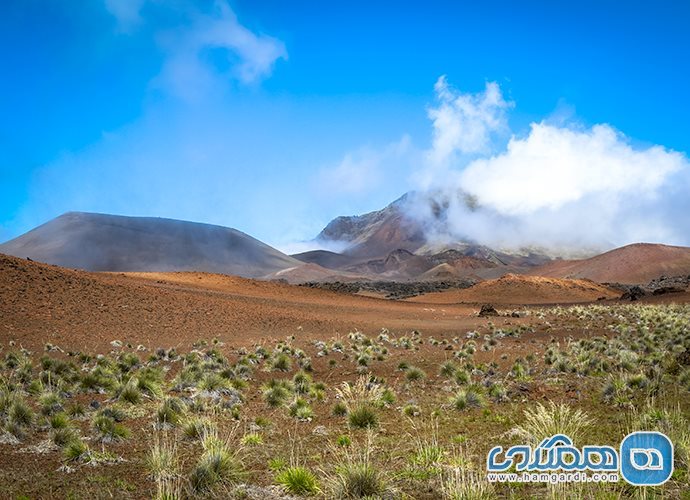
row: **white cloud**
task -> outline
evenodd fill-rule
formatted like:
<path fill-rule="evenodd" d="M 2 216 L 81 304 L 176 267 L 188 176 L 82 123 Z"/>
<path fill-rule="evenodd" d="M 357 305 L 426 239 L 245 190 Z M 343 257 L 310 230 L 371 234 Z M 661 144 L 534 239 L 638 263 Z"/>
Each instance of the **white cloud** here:
<path fill-rule="evenodd" d="M 629 139 L 608 124 L 601 124 L 588 128 L 563 120 L 550 120 L 532 124 L 529 133 L 523 138 L 513 136 L 502 151 L 491 140 L 491 135 L 507 126 L 505 111 L 510 105 L 504 101 L 498 84 L 488 84 L 484 93 L 464 94 L 450 89 L 442 77 L 435 87 L 441 105 L 430 112 L 433 128 L 433 145 L 417 178 L 419 187 L 447 205 L 446 219 L 440 222 L 432 218 L 425 201 L 412 208 L 410 213 L 425 222 L 430 240 L 470 240 L 498 248 L 513 249 L 528 246 L 569 254 L 584 250 L 601 250 L 636 242 L 645 241 L 690 245 L 690 196 L 690 163 L 685 155 L 657 145 L 643 148 L 633 147 Z M 469 207 L 461 193 L 469 193 L 479 203 Z M 459 153 L 483 153 L 482 157 L 470 158 Z M 440 169 L 437 164 L 446 162 L 446 166 Z"/>
<path fill-rule="evenodd" d="M 156 37 L 166 55 L 161 72 L 153 83 L 153 87 L 165 90 L 176 96 L 191 100 L 202 98 L 226 87 L 229 80 L 234 80 L 246 85 L 253 84 L 271 75 L 276 60 L 288 58 L 284 42 L 265 34 L 253 32 L 241 24 L 226 0 L 216 0 L 208 12 L 201 10 L 195 2 L 156 3 L 157 12 L 173 13 L 172 19 L 177 18 L 182 22 L 171 29 L 156 32 Z M 144 21 L 141 12 L 146 0 L 105 0 L 106 9 L 117 19 L 119 29 L 128 32 Z"/>
<path fill-rule="evenodd" d="M 428 154 L 430 163 L 443 165 L 454 160 L 457 154 L 485 153 L 489 151 L 493 135 L 507 128 L 505 112 L 512 104 L 504 99 L 500 88 L 496 82 L 487 82 L 484 91 L 476 94 L 462 93 L 454 89 L 448 84 L 445 76 L 440 76 L 434 87 L 439 106 L 428 109 L 428 114 L 433 126 L 432 147 Z"/>
<path fill-rule="evenodd" d="M 357 151 L 346 154 L 339 164 L 332 167 L 322 169 L 318 174 L 317 183 L 317 188 L 320 192 L 325 193 L 329 196 L 352 195 L 363 195 L 374 191 L 379 188 L 389 174 L 399 167 L 401 162 L 413 154 L 409 136 L 403 136 L 399 141 L 392 143 L 380 150 L 368 148 L 362 148 Z"/>
<path fill-rule="evenodd" d="M 528 136 L 524 139 L 512 138 L 507 147 L 507 151 L 492 158 L 475 160 L 465 168 L 460 177 L 461 187 L 477 196 L 481 204 L 506 215 L 527 215 L 543 209 L 556 210 L 570 203 L 575 203 L 591 195 L 605 193 L 608 197 L 629 196 L 654 197 L 670 175 L 688 165 L 684 155 L 656 146 L 639 150 L 633 149 L 622 135 L 608 125 L 597 125 L 589 129 L 579 130 L 534 123 Z"/>
<path fill-rule="evenodd" d="M 114 16 L 118 24 L 118 30 L 125 32 L 129 32 L 143 21 L 142 20 L 140 12 L 146 0 L 105 0 L 106 9 Z"/>

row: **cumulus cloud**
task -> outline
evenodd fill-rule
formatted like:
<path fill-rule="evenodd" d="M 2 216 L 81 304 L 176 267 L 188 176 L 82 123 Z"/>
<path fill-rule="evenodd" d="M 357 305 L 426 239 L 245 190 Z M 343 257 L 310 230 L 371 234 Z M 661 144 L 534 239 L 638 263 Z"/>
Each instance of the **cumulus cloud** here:
<path fill-rule="evenodd" d="M 624 196 L 654 198 L 671 174 L 677 172 L 688 164 L 683 155 L 658 146 L 637 150 L 630 146 L 624 136 L 608 125 L 596 125 L 590 129 L 576 130 L 533 122 L 529 135 L 523 139 L 512 137 L 505 152 L 491 158 L 477 160 L 469 164 L 460 174 L 460 185 L 466 190 L 476 195 L 482 205 L 489 206 L 506 215 L 527 215 L 542 210 L 556 210 L 568 204 L 575 203 L 591 195 L 605 194 L 612 199 Z"/>
<path fill-rule="evenodd" d="M 487 82 L 484 91 L 474 94 L 460 92 L 450 86 L 445 76 L 441 76 L 434 86 L 438 105 L 429 109 L 428 114 L 433 126 L 432 147 L 428 153 L 428 162 L 437 165 L 445 165 L 457 159 L 457 154 L 489 153 L 493 135 L 507 129 L 506 111 L 513 104 L 505 100 L 498 84 L 494 82 Z"/>
<path fill-rule="evenodd" d="M 423 219 L 429 229 L 429 239 L 440 241 L 471 241 L 507 249 L 533 247 L 566 255 L 586 251 L 598 251 L 634 242 L 650 241 L 690 245 L 690 222 L 687 215 L 690 204 L 687 194 L 690 190 L 690 163 L 685 155 L 662 146 L 634 147 L 626 136 L 606 123 L 587 128 L 570 121 L 532 123 L 525 137 L 512 136 L 500 150 L 490 139 L 492 133 L 507 125 L 505 112 L 508 107 L 497 84 L 489 84 L 482 94 L 464 94 L 450 90 L 442 78 L 435 88 L 442 105 L 429 113 L 433 126 L 433 142 L 422 172 L 433 177 L 420 185 L 425 191 L 431 185 L 437 189 L 428 195 L 442 201 L 446 209 L 442 221 L 436 220 L 423 203 L 410 209 L 414 216 Z M 448 168 L 441 172 L 433 168 L 439 157 L 448 163 Z M 471 159 L 461 156 L 468 152 L 483 152 L 482 156 Z"/>

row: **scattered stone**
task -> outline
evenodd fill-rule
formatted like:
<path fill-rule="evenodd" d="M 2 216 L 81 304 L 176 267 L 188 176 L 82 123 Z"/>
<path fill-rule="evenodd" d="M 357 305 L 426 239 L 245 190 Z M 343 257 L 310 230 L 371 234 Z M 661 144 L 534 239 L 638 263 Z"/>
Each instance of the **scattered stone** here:
<path fill-rule="evenodd" d="M 327 436 L 329 433 L 326 427 L 322 425 L 319 425 L 314 428 L 312 432 L 314 435 L 323 436 Z"/>
<path fill-rule="evenodd" d="M 15 445 L 19 444 L 20 441 L 12 434 L 6 431 L 3 431 L 0 435 L 0 444 L 6 444 Z"/>

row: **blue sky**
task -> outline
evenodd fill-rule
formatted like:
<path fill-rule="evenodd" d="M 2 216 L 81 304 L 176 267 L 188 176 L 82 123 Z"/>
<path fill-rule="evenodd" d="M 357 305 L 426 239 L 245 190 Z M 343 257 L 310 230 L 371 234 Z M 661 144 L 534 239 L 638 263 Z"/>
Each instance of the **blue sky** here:
<path fill-rule="evenodd" d="M 613 2 L 426 2 L 415 5 L 396 2 L 341 2 L 96 0 L 78 3 L 53 0 L 11 0 L 0 7 L 0 59 L 4 68 L 0 82 L 0 240 L 6 240 L 68 210 L 171 217 L 232 226 L 278 246 L 312 237 L 334 216 L 378 209 L 408 190 L 437 185 L 479 167 L 471 162 L 504 154 L 511 138 L 537 138 L 533 123 L 579 131 L 592 139 L 595 124 L 604 124 L 620 134 L 603 157 L 577 159 L 606 167 L 621 142 L 639 153 L 658 147 L 682 157 L 635 156 L 641 181 L 655 183 L 642 173 L 666 164 L 657 177 L 663 178 L 649 197 L 657 199 L 686 179 L 686 153 L 690 151 L 688 77 L 690 3 L 683 1 Z M 502 99 L 486 145 L 466 149 L 456 143 L 441 169 L 427 165 L 447 123 L 432 116 L 446 108 L 437 83 L 443 74 L 453 97 L 488 95 L 488 83 L 496 84 Z M 522 217 L 530 210 L 576 209 L 571 199 L 548 200 L 533 208 L 497 202 L 498 195 L 475 188 L 501 214 Z M 638 236 L 680 243 L 674 218 L 665 232 L 651 233 L 633 229 L 609 241 L 616 244 Z M 659 207 L 660 219 L 683 205 L 684 186 L 672 196 L 680 205 Z M 635 196 L 631 187 L 620 183 L 609 187 L 616 196 Z M 449 114 L 466 133 L 469 113 Z M 522 162 L 509 161 L 485 168 L 516 170 Z M 592 193 L 592 174 L 584 184 L 582 200 Z M 459 182 L 463 189 L 473 185 L 469 174 Z M 563 135 L 543 134 L 557 144 Z M 617 206 L 610 216 L 623 215 Z"/>

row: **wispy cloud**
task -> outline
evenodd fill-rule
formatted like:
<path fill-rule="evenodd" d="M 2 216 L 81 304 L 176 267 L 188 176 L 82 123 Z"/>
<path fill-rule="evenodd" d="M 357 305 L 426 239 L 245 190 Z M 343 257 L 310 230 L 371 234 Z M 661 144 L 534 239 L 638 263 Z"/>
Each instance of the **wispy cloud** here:
<path fill-rule="evenodd" d="M 140 12 L 146 1 L 147 0 L 105 0 L 105 7 L 115 18 L 117 22 L 118 30 L 127 33 L 131 32 L 135 28 L 142 22 L 142 18 Z"/>
<path fill-rule="evenodd" d="M 254 32 L 242 25 L 226 0 L 215 0 L 209 10 L 202 10 L 197 2 L 185 1 L 165 3 L 148 1 L 152 4 L 151 15 L 162 14 L 180 20 L 178 24 L 155 33 L 156 40 L 166 55 L 160 74 L 152 83 L 154 88 L 161 89 L 181 98 L 197 99 L 228 86 L 228 81 L 237 81 L 247 86 L 270 76 L 277 60 L 289 58 L 283 42 L 266 34 Z M 141 12 L 148 0 L 104 0 L 106 9 L 116 18 L 119 31 L 130 33 L 148 20 Z"/>
<path fill-rule="evenodd" d="M 217 0 L 210 14 L 194 11 L 190 14 L 191 24 L 159 34 L 160 42 L 167 55 L 160 74 L 154 81 L 154 86 L 168 91 L 179 97 L 193 99 L 203 97 L 226 86 L 228 81 L 234 80 L 246 85 L 255 83 L 270 75 L 276 62 L 281 59 L 286 60 L 288 56 L 286 48 L 282 41 L 261 33 L 254 33 L 240 23 L 231 8 L 223 0 Z"/>
<path fill-rule="evenodd" d="M 401 168 L 401 163 L 408 160 L 413 153 L 410 137 L 405 135 L 398 141 L 392 143 L 380 149 L 368 148 L 362 148 L 354 152 L 347 153 L 337 165 L 321 169 L 317 177 L 316 188 L 317 192 L 326 193 L 328 197 L 339 196 L 365 195 L 381 188 L 381 184 L 386 181 L 386 177 L 390 172 Z"/>

